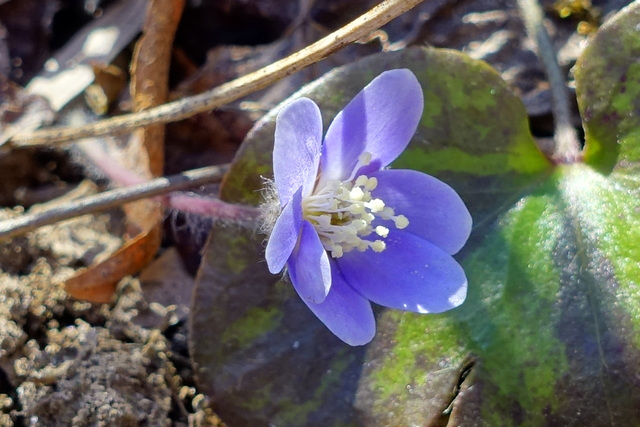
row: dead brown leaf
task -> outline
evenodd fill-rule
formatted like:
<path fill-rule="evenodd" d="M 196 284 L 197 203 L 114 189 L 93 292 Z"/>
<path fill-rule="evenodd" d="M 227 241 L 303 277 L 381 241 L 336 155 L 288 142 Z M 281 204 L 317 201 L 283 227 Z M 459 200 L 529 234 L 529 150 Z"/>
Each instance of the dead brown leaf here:
<path fill-rule="evenodd" d="M 0 75 L 5 76 L 5 77 L 9 76 L 11 70 L 11 66 L 9 48 L 7 42 L 7 31 L 5 27 L 0 20 Z"/>
<path fill-rule="evenodd" d="M 184 0 L 154 0 L 149 3 L 147 11 L 147 17 L 144 27 L 144 34 L 136 46 L 131 71 L 132 78 L 131 89 L 134 106 L 134 111 L 140 111 L 166 102 L 168 90 L 168 74 L 171 58 L 171 48 L 176 29 L 184 6 Z M 164 165 L 164 125 L 153 125 L 137 132 L 144 134 L 140 141 L 148 158 L 147 162 L 150 177 L 162 176 Z"/>
<path fill-rule="evenodd" d="M 140 273 L 139 278 L 143 294 L 148 306 L 140 309 L 135 321 L 145 327 L 154 327 L 162 329 L 176 322 L 186 320 L 190 310 L 194 279 L 186 270 L 176 247 L 170 247 L 152 262 Z"/>
<path fill-rule="evenodd" d="M 126 72 L 119 67 L 111 64 L 107 65 L 95 62 L 92 66 L 95 78 L 94 83 L 89 86 L 85 91 L 85 100 L 87 104 L 95 114 L 101 116 L 107 114 L 112 104 L 117 100 L 127 83 L 127 77 Z"/>
<path fill-rule="evenodd" d="M 107 303 L 111 301 L 118 283 L 125 276 L 137 273 L 141 267 L 149 263 L 154 257 L 160 242 L 160 228 L 154 227 L 146 233 L 142 233 L 129 240 L 106 260 L 83 271 L 69 279 L 65 283 L 65 290 L 74 298 L 95 303 Z"/>
<path fill-rule="evenodd" d="M 8 77 L 20 84 L 26 84 L 37 71 L 41 69 L 49 54 L 50 25 L 60 5 L 59 3 L 47 2 L 40 0 L 22 0 L 20 1 L 10 1 L 0 5 L 0 18 L 5 30 L 4 37 L 9 48 L 10 70 Z"/>
<path fill-rule="evenodd" d="M 44 124 L 48 124 L 52 122 L 55 115 L 44 98 L 26 93 L 21 87 L 10 81 L 4 76 L 0 74 L 0 145 L 19 132 L 24 131 L 34 130 Z"/>
<path fill-rule="evenodd" d="M 94 79 L 92 63 L 108 64 L 137 36 L 142 26 L 142 15 L 147 0 L 122 0 L 107 9 L 103 15 L 88 24 L 71 38 L 53 57 L 49 58 L 39 73 L 29 82 L 27 89 L 30 93 L 41 95 L 48 99 L 53 109 L 59 111 L 86 88 Z M 40 4 L 40 0 L 34 0 Z"/>
<path fill-rule="evenodd" d="M 136 273 L 154 258 L 160 246 L 162 232 L 161 228 L 162 212 L 160 205 L 155 200 L 143 200 L 125 205 L 124 209 L 132 238 L 107 260 L 80 273 L 65 283 L 66 290 L 73 297 L 94 302 L 106 302 L 111 299 L 118 281 L 125 276 Z M 174 35 L 184 6 L 184 0 L 151 0 L 148 5 L 143 35 L 136 46 L 131 68 L 132 79 L 130 88 L 135 112 L 164 103 L 167 97 L 168 85 L 168 74 Z M 164 124 L 145 127 L 133 133 L 124 156 L 129 162 L 128 167 L 141 177 L 147 179 L 162 175 L 164 167 Z"/>

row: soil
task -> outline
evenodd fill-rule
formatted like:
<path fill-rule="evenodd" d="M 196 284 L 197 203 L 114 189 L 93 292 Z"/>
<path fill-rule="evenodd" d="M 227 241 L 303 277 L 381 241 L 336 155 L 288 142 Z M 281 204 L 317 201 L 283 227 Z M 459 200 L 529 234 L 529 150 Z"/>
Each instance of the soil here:
<path fill-rule="evenodd" d="M 88 265 L 110 254 L 122 243 L 117 225 L 122 216 L 116 213 L 86 216 L 52 226 L 44 227 L 25 237 L 18 237 L 0 247 L 0 262 L 3 268 L 0 278 L 0 425 L 88 426 L 93 425 L 208 425 L 217 423 L 216 418 L 206 408 L 206 399 L 195 391 L 186 352 L 186 336 L 181 320 L 171 318 L 171 310 L 166 310 L 161 323 L 156 312 L 154 327 L 142 327 L 142 323 L 150 324 L 149 317 L 153 312 L 145 299 L 138 279 L 128 278 L 121 281 L 114 304 L 96 305 L 69 299 L 60 282 L 74 273 L 80 265 Z M 17 217 L 23 209 L 4 209 L 0 214 L 1 219 Z"/>
<path fill-rule="evenodd" d="M 199 260 L 199 249 L 204 241 L 201 226 L 185 232 L 175 214 L 167 214 L 165 241 L 159 255 L 178 276 L 162 279 L 149 268 L 144 282 L 138 277 L 126 277 L 119 284 L 112 304 L 95 304 L 69 299 L 62 283 L 79 270 L 108 257 L 124 243 L 123 212 L 116 210 L 66 221 L 0 243 L 0 426 L 89 426 L 177 426 L 222 425 L 195 384 L 187 347 L 186 319 L 188 315 L 190 282 Z M 455 1 L 429 1 L 386 29 L 394 42 L 404 38 L 410 44 L 425 44 L 458 49 L 491 63 L 523 98 L 531 116 L 534 135 L 546 138 L 552 128 L 550 98 L 542 67 L 534 55 L 513 2 L 493 0 Z M 230 62 L 221 77 L 207 63 L 238 54 L 240 48 L 227 45 L 260 46 L 279 40 L 284 30 L 297 16 L 299 1 L 228 0 L 220 8 L 199 6 L 197 1 L 188 2 L 176 40 L 171 78 L 176 97 L 203 90 L 256 66 L 255 61 L 269 63 L 286 53 L 283 46 L 266 51 L 253 47 L 242 66 Z M 86 23 L 99 19 L 100 13 L 87 13 L 89 6 L 106 9 L 117 1 L 0 0 L 0 78 L 23 86 L 44 67 L 46 60 Z M 104 189 L 104 182 L 77 160 L 76 152 L 68 149 L 16 151 L 0 155 L 0 220 L 19 217 L 27 209 L 42 202 L 63 203 L 70 198 Z M 256 117 L 255 112 L 234 108 L 202 115 L 167 127 L 167 172 L 229 161 Z M 542 1 L 550 15 L 552 35 L 566 71 L 572 66 L 587 35 L 577 32 L 580 17 L 558 18 L 552 1 Z M 332 1 L 315 4 L 310 18 L 325 31 L 340 26 L 378 1 Z M 599 22 L 628 1 L 594 1 Z M 382 47 L 369 44 L 337 58 L 334 67 Z M 260 99 L 280 100 L 292 90 L 279 88 Z M 127 111 L 125 94 L 112 107 L 111 112 Z M 0 91 L 0 104 L 12 102 L 4 89 Z M 206 17 L 217 16 L 218 27 L 207 24 Z M 227 13 L 229 20 L 220 20 L 219 13 Z M 8 120 L 1 108 L 0 120 Z M 274 101 L 257 105 L 268 108 Z"/>

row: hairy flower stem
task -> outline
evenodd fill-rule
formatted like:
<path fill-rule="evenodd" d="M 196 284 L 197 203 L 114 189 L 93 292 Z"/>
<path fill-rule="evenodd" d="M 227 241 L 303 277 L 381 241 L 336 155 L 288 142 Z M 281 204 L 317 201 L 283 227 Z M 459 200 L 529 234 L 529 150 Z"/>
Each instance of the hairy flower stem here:
<path fill-rule="evenodd" d="M 209 111 L 266 87 L 275 82 L 319 61 L 345 46 L 362 38 L 419 4 L 423 0 L 386 0 L 348 24 L 302 50 L 258 70 L 203 93 L 132 114 L 120 116 L 78 127 L 47 129 L 30 133 L 15 135 L 2 149 L 21 146 L 38 146 L 47 145 L 57 142 L 66 142 L 88 137 L 126 132 L 135 128 L 155 123 L 167 123 L 187 118 L 199 113 Z"/>
<path fill-rule="evenodd" d="M 528 33 L 531 39 L 535 41 L 537 53 L 546 71 L 550 83 L 552 98 L 552 108 L 555 124 L 555 145 L 552 159 L 557 163 L 573 163 L 580 159 L 580 146 L 576 131 L 572 124 L 570 101 L 564 75 L 558 64 L 555 52 L 548 34 L 544 27 L 543 12 L 538 0 L 518 0 L 517 3 Z"/>
<path fill-rule="evenodd" d="M 260 211 L 252 206 L 227 203 L 215 198 L 196 195 L 184 194 L 169 194 L 165 199 L 165 205 L 173 209 L 183 212 L 192 213 L 211 218 L 215 220 L 229 220 L 238 223 L 252 223 L 259 218 Z"/>
<path fill-rule="evenodd" d="M 13 219 L 0 221 L 0 239 L 10 238 L 33 230 L 39 227 L 75 217 L 105 210 L 130 202 L 144 198 L 158 196 L 174 191 L 182 190 L 220 181 L 228 169 L 228 165 L 219 165 L 188 171 L 173 176 L 154 179 L 140 184 L 108 191 L 36 213 L 29 213 Z M 233 205 L 217 199 L 196 196 L 178 195 L 169 195 L 160 200 L 168 207 L 190 212 L 238 221 L 248 221 L 256 218 L 258 213 L 256 209 L 249 206 Z"/>

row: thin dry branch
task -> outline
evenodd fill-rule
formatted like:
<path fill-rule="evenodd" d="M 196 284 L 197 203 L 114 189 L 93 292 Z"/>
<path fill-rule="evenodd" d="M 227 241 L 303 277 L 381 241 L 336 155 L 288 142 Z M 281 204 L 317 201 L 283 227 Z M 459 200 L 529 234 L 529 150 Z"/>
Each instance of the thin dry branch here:
<path fill-rule="evenodd" d="M 0 221 L 0 239 L 10 238 L 33 230 L 39 227 L 52 224 L 67 219 L 116 207 L 126 203 L 144 198 L 157 196 L 174 191 L 182 190 L 220 181 L 228 169 L 228 165 L 218 165 L 184 172 L 173 176 L 157 178 L 141 184 L 116 189 L 83 198 L 60 206 L 36 213 L 29 213 L 13 219 Z"/>
<path fill-rule="evenodd" d="M 544 26 L 544 17 L 542 8 L 538 0 L 518 0 L 517 4 L 529 35 L 536 45 L 537 54 L 545 68 L 551 89 L 552 101 L 552 110 L 555 123 L 554 139 L 555 143 L 553 158 L 557 163 L 572 163 L 580 157 L 580 147 L 576 130 L 573 126 L 571 118 L 571 105 L 564 75 L 557 61 L 556 54 L 548 34 Z"/>
<path fill-rule="evenodd" d="M 36 132 L 16 135 L 7 142 L 3 148 L 49 145 L 53 143 L 67 142 L 83 138 L 102 135 L 120 133 L 154 123 L 164 123 L 184 119 L 199 113 L 209 111 L 264 88 L 277 81 L 319 61 L 345 46 L 364 37 L 422 2 L 424 0 L 386 0 L 355 20 L 306 48 L 272 64 L 206 92 L 136 113 L 120 116 L 78 127 L 44 129 Z"/>

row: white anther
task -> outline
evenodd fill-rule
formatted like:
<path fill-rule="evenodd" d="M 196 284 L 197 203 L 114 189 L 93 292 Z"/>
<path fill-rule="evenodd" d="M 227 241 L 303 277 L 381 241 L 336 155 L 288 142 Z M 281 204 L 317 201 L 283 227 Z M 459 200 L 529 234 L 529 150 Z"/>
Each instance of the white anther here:
<path fill-rule="evenodd" d="M 364 175 L 359 175 L 361 176 L 358 176 L 355 182 L 355 186 L 359 186 L 360 187 L 365 186 L 368 181 L 368 177 Z"/>
<path fill-rule="evenodd" d="M 316 217 L 316 222 L 325 227 L 329 227 L 330 225 L 331 220 L 331 216 L 329 215 L 321 215 Z"/>
<path fill-rule="evenodd" d="M 367 227 L 368 223 L 365 221 L 361 219 L 357 219 L 352 222 L 352 225 L 359 231 L 363 230 Z"/>
<path fill-rule="evenodd" d="M 409 222 L 407 218 L 403 215 L 399 215 L 393 218 L 396 228 L 401 229 L 402 229 L 406 228 L 409 224 Z"/>
<path fill-rule="evenodd" d="M 351 205 L 350 205 L 348 209 L 350 213 L 355 214 L 362 214 L 365 212 L 365 208 L 364 203 L 355 203 Z"/>
<path fill-rule="evenodd" d="M 376 213 L 380 212 L 384 209 L 385 205 L 383 201 L 380 199 L 374 199 L 369 202 L 367 202 L 365 206 L 366 206 L 372 211 L 370 212 Z"/>
<path fill-rule="evenodd" d="M 389 229 L 387 227 L 381 226 L 377 226 L 375 229 L 376 234 L 380 236 L 381 237 L 385 238 L 387 237 L 389 233 Z"/>
<path fill-rule="evenodd" d="M 390 220 L 395 214 L 394 210 L 392 208 L 385 206 L 383 210 L 381 211 L 380 216 L 382 219 L 386 220 Z"/>
<path fill-rule="evenodd" d="M 371 244 L 371 248 L 372 248 L 374 252 L 381 252 L 385 250 L 386 246 L 385 242 L 381 240 L 376 240 Z"/>
<path fill-rule="evenodd" d="M 356 237 L 358 234 L 358 227 L 355 226 L 355 224 L 351 224 L 351 225 L 343 227 L 345 234 L 349 237 Z"/>
<path fill-rule="evenodd" d="M 364 185 L 365 189 L 369 190 L 370 191 L 374 190 L 377 186 L 378 185 L 378 181 L 377 178 L 373 177 L 370 178 L 369 177 Z M 364 175 L 360 176 L 363 177 Z"/>
<path fill-rule="evenodd" d="M 368 226 L 359 232 L 359 235 L 362 237 L 366 237 L 373 233 L 373 228 L 370 226 Z"/>
<path fill-rule="evenodd" d="M 361 201 L 363 198 L 365 194 L 364 193 L 360 187 L 355 187 L 350 191 L 349 195 L 349 199 L 353 201 Z"/>
<path fill-rule="evenodd" d="M 372 154 L 368 152 L 363 152 L 359 157 L 358 159 L 359 163 L 363 166 L 369 165 L 371 162 L 372 158 Z"/>

